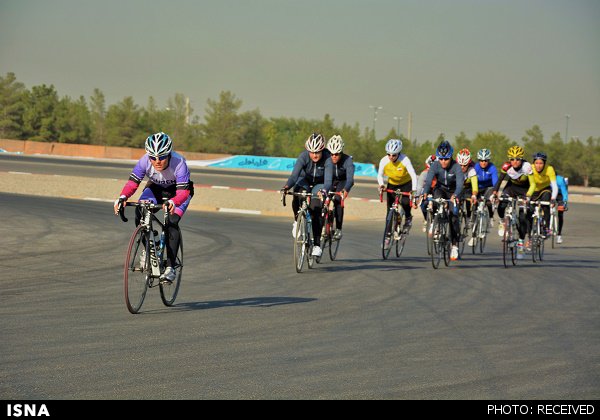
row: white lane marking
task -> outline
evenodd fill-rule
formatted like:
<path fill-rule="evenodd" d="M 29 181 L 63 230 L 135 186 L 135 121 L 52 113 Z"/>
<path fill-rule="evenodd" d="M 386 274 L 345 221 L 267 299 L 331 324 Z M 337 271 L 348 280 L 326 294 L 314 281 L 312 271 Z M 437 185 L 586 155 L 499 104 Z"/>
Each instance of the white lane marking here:
<path fill-rule="evenodd" d="M 32 175 L 32 173 L 24 172 L 12 171 L 7 172 L 11 174 L 26 175 Z"/>
<path fill-rule="evenodd" d="M 84 197 L 84 200 L 92 201 L 107 202 L 113 202 L 114 200 L 109 199 L 105 199 L 92 197 Z"/>
<path fill-rule="evenodd" d="M 211 188 L 216 189 L 225 189 L 227 190 L 231 188 L 228 186 L 217 186 L 213 185 L 212 187 L 211 185 Z"/>
<path fill-rule="evenodd" d="M 238 209 L 230 208 L 218 208 L 218 211 L 222 212 L 231 213 L 250 214 L 257 215 L 261 215 L 262 213 L 261 211 L 255 210 Z"/>
<path fill-rule="evenodd" d="M 246 191 L 261 192 L 265 191 L 262 189 L 251 188 L 247 188 Z"/>

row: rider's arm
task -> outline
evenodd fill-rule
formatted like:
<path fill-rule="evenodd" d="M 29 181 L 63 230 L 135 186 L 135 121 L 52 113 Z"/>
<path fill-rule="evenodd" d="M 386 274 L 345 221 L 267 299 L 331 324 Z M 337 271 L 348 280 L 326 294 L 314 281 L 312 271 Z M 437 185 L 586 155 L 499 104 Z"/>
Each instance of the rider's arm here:
<path fill-rule="evenodd" d="M 303 169 L 307 164 L 309 156 L 307 151 L 303 151 L 299 156 L 296 161 L 294 167 L 290 176 L 286 184 L 289 188 L 293 187 L 298 180 Z"/>
<path fill-rule="evenodd" d="M 556 173 L 553 167 L 549 165 L 547 175 L 549 176 L 551 188 L 551 200 L 555 200 L 558 194 L 558 189 L 556 177 Z"/>
<path fill-rule="evenodd" d="M 354 184 L 354 172 L 355 168 L 352 157 L 348 156 L 344 162 L 344 166 L 346 170 L 346 183 L 344 187 L 344 188 L 346 192 L 350 192 L 350 191 Z"/>
<path fill-rule="evenodd" d="M 498 181 L 498 172 L 496 166 L 490 163 L 490 167 L 489 171 L 491 175 L 492 181 L 492 185 L 494 185 L 495 186 Z"/>
<path fill-rule="evenodd" d="M 144 155 L 137 163 L 129 177 L 129 179 L 123 188 L 120 195 L 128 198 L 132 196 L 137 190 L 140 184 L 144 178 L 146 174 L 149 161 L 147 155 Z"/>
<path fill-rule="evenodd" d="M 568 190 L 565 182 L 563 177 L 561 176 L 557 176 L 557 184 L 564 201 L 568 201 Z"/>
<path fill-rule="evenodd" d="M 471 177 L 471 181 L 472 193 L 474 195 L 478 195 L 479 192 L 478 179 L 476 172 L 475 175 Z"/>
<path fill-rule="evenodd" d="M 418 177 L 414 169 L 410 160 L 407 156 L 405 156 L 402 161 L 403 166 L 404 165 L 408 172 L 411 177 L 412 184 L 411 189 L 412 187 L 411 191 L 416 191 L 417 189 L 417 181 Z"/>
<path fill-rule="evenodd" d="M 534 176 L 532 172 L 531 174 L 527 175 L 529 182 L 530 186 L 526 194 L 527 197 L 531 197 L 535 191 L 536 187 L 535 177 Z"/>
<path fill-rule="evenodd" d="M 385 166 L 390 162 L 389 158 L 386 154 L 380 161 L 378 170 L 377 179 L 379 185 L 382 186 L 384 185 L 384 181 L 383 177 L 384 171 Z"/>
<path fill-rule="evenodd" d="M 180 163 L 178 163 L 175 171 L 176 181 L 176 193 L 172 200 L 174 204 L 178 207 L 186 201 L 190 195 L 190 173 L 185 160 L 182 156 Z"/>
<path fill-rule="evenodd" d="M 451 171 L 453 171 L 455 175 L 456 179 L 456 187 L 454 192 L 454 196 L 459 198 L 461 196 L 464 185 L 465 179 L 465 174 L 463 173 L 460 165 L 454 161 L 452 165 Z"/>
<path fill-rule="evenodd" d="M 426 177 L 424 184 L 423 193 L 423 195 L 426 195 L 430 193 L 432 181 L 433 181 L 434 175 L 436 175 L 436 171 L 440 168 L 439 162 L 438 161 L 434 161 L 431 165 Z"/>
<path fill-rule="evenodd" d="M 497 181 L 494 185 L 492 190 L 499 193 L 502 181 L 503 181 L 507 174 L 506 172 L 511 166 L 509 162 L 507 162 L 503 164 L 501 173 L 498 177 Z"/>
<path fill-rule="evenodd" d="M 334 164 L 331 158 L 328 158 L 325 163 L 324 180 L 324 187 L 323 187 L 325 191 L 329 191 L 332 189 L 333 185 L 333 180 Z"/>

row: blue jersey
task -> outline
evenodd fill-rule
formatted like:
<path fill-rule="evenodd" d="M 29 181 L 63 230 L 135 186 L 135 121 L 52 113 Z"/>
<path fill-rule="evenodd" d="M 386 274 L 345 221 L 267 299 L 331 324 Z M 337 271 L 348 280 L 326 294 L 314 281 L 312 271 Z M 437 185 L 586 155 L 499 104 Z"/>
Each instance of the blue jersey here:
<path fill-rule="evenodd" d="M 564 177 L 557 175 L 556 177 L 557 185 L 559 189 L 559 192 L 562 196 L 562 200 L 564 201 L 568 201 L 568 186 L 566 182 L 565 181 Z"/>
<path fill-rule="evenodd" d="M 354 165 L 352 157 L 346 154 L 342 154 L 337 164 L 334 164 L 331 158 L 328 158 L 325 164 L 324 189 L 328 191 L 336 184 L 343 181 L 345 191 L 349 192 L 354 184 Z"/>
<path fill-rule="evenodd" d="M 478 185 L 481 190 L 494 186 L 497 182 L 498 178 L 498 173 L 496 168 L 493 163 L 489 162 L 487 167 L 484 169 L 481 167 L 479 161 L 474 167 L 477 174 L 478 181 Z"/>

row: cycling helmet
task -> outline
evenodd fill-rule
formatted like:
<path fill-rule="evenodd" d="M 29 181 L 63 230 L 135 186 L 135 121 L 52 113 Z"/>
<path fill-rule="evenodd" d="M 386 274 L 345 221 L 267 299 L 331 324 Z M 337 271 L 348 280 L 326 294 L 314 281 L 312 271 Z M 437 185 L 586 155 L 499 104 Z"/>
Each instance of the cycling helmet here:
<path fill-rule="evenodd" d="M 385 150 L 386 148 L 386 153 L 391 154 L 396 154 L 396 155 L 400 153 L 402 149 L 402 141 L 399 139 L 391 139 L 386 143 Z"/>
<path fill-rule="evenodd" d="M 327 149 L 333 154 L 337 154 L 342 152 L 344 147 L 344 142 L 341 136 L 339 135 L 333 135 L 328 141 L 327 145 Z"/>
<path fill-rule="evenodd" d="M 160 157 L 169 155 L 172 151 L 172 141 L 170 137 L 166 134 L 161 132 L 148 136 L 145 142 L 145 149 L 149 156 L 156 157 Z"/>
<path fill-rule="evenodd" d="M 428 156 L 425 162 L 426 167 L 429 168 L 432 163 L 432 162 L 436 160 L 436 156 L 435 155 L 432 155 Z"/>
<path fill-rule="evenodd" d="M 448 159 L 452 158 L 453 152 L 453 148 L 450 144 L 449 142 L 445 140 L 441 142 L 437 148 L 436 152 L 436 156 L 439 160 L 441 158 L 444 159 Z"/>
<path fill-rule="evenodd" d="M 308 138 L 305 143 L 305 147 L 309 152 L 316 153 L 321 152 L 325 147 L 325 142 L 323 136 L 319 133 L 313 133 Z"/>
<path fill-rule="evenodd" d="M 534 162 L 539 159 L 543 160 L 544 164 L 547 160 L 547 156 L 545 153 L 541 152 L 536 152 L 533 156 L 533 160 Z"/>
<path fill-rule="evenodd" d="M 481 149 L 480 149 L 477 154 L 477 159 L 480 160 L 490 160 L 491 158 L 491 152 L 489 149 L 485 148 Z"/>
<path fill-rule="evenodd" d="M 471 154 L 469 150 L 465 148 L 465 149 L 460 150 L 460 151 L 457 155 L 457 163 L 461 165 L 467 165 L 471 163 Z"/>
<path fill-rule="evenodd" d="M 522 147 L 518 146 L 513 146 L 508 149 L 508 150 L 507 154 L 509 159 L 512 158 L 524 159 L 524 150 Z"/>

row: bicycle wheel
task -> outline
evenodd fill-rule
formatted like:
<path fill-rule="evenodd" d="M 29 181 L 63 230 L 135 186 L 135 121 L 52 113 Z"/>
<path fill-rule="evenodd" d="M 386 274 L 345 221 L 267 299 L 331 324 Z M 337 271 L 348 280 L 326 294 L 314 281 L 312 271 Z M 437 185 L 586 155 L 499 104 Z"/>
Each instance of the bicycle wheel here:
<path fill-rule="evenodd" d="M 537 261 L 540 236 L 539 237 L 540 227 L 539 219 L 535 216 L 532 221 L 532 230 L 529 236 L 530 243 L 531 249 L 532 260 L 534 263 Z"/>
<path fill-rule="evenodd" d="M 466 214 L 461 212 L 459 222 L 461 227 L 460 231 L 458 247 L 459 247 L 459 258 L 463 258 L 462 257 L 467 241 L 467 237 L 470 237 L 471 230 L 469 227 L 469 220 Z"/>
<path fill-rule="evenodd" d="M 449 220 L 445 218 L 442 229 L 444 233 L 443 238 L 443 253 L 445 266 L 449 266 L 451 261 L 450 256 L 451 254 L 452 242 L 449 236 L 450 232 Z M 460 244 L 458 244 L 459 248 L 459 259 L 460 257 Z"/>
<path fill-rule="evenodd" d="M 312 227 L 312 221 L 307 220 L 305 238 L 306 238 L 305 245 L 306 252 L 305 253 L 308 267 L 311 269 L 313 268 L 315 262 L 315 258 L 312 254 L 313 249 L 314 245 Z"/>
<path fill-rule="evenodd" d="M 329 242 L 330 237 L 328 233 L 330 229 L 329 224 L 328 218 L 327 214 L 326 214 L 323 221 L 323 225 L 321 233 L 321 246 L 323 253 L 324 253 L 327 246 L 331 246 L 330 240 Z M 322 259 L 323 254 L 320 256 L 315 258 L 316 263 L 320 263 Z"/>
<path fill-rule="evenodd" d="M 545 240 L 546 240 L 542 234 L 546 232 L 546 226 L 544 222 L 543 224 L 543 219 L 541 219 L 540 222 L 540 233 L 538 236 L 538 244 L 537 248 L 538 252 L 538 258 L 540 262 L 543 261 L 544 254 Z"/>
<path fill-rule="evenodd" d="M 183 241 L 181 233 L 181 229 L 179 232 L 180 238 L 177 257 L 175 262 L 175 266 L 173 267 L 176 271 L 176 278 L 171 282 L 160 282 L 159 286 L 162 303 L 166 306 L 172 306 L 176 299 L 180 286 L 182 276 L 183 266 Z"/>
<path fill-rule="evenodd" d="M 404 248 L 404 244 L 405 244 L 408 233 L 408 228 L 405 232 L 404 226 L 406 222 L 406 218 L 403 209 L 401 209 L 399 214 L 398 214 L 396 227 L 395 232 L 397 232 L 398 238 L 396 241 L 396 257 L 400 257 Z"/>
<path fill-rule="evenodd" d="M 505 268 L 509 268 L 509 261 L 514 265 L 516 264 L 516 256 L 515 241 L 513 235 L 513 227 L 510 219 L 505 218 L 502 222 L 505 226 L 503 241 L 503 261 Z"/>
<path fill-rule="evenodd" d="M 427 251 L 428 255 L 432 254 L 433 245 L 432 236 L 432 231 L 431 229 L 433 221 L 433 217 L 431 212 L 427 210 L 426 217 L 426 233 L 425 231 L 426 239 Z"/>
<path fill-rule="evenodd" d="M 471 245 L 472 250 L 472 254 L 476 253 L 477 246 L 479 243 L 480 239 L 479 235 L 480 227 L 480 218 L 481 217 L 477 216 L 470 231 L 470 235 L 473 240 L 472 247 Z"/>
<path fill-rule="evenodd" d="M 333 224 L 334 216 L 332 211 L 330 211 L 330 219 L 331 223 L 329 232 L 329 241 L 330 245 L 329 248 L 329 252 L 330 258 L 332 261 L 336 259 L 341 239 L 333 239 Z"/>
<path fill-rule="evenodd" d="M 432 261 L 432 265 L 434 269 L 438 268 L 444 252 L 443 238 L 445 234 L 442 230 L 443 229 L 440 223 L 439 219 L 436 215 L 432 223 L 432 235 L 431 239 L 432 247 L 431 255 Z"/>
<path fill-rule="evenodd" d="M 483 253 L 485 248 L 489 226 L 489 216 L 486 209 L 484 209 L 484 213 L 482 213 L 479 219 L 479 245 L 480 253 Z"/>
<path fill-rule="evenodd" d="M 305 258 L 306 249 L 305 245 L 306 237 L 306 223 L 305 214 L 302 210 L 298 215 L 297 220 L 297 226 L 296 237 L 294 240 L 294 264 L 297 272 L 300 273 L 302 270 Z"/>
<path fill-rule="evenodd" d="M 553 250 L 555 247 L 556 240 L 556 236 L 558 231 L 557 221 L 557 217 L 555 211 L 552 211 L 551 214 L 550 219 L 551 239 L 551 246 Z"/>
<path fill-rule="evenodd" d="M 389 208 L 386 220 L 382 243 L 382 256 L 384 260 L 388 258 L 394 241 L 394 233 L 396 229 L 397 224 L 397 220 L 395 216 L 395 211 L 393 208 Z"/>
<path fill-rule="evenodd" d="M 124 292 L 126 305 L 130 313 L 134 314 L 138 313 L 144 301 L 151 272 L 150 266 L 149 235 L 141 224 L 134 230 L 129 243 L 125 260 L 124 273 Z M 143 249 L 147 255 L 146 260 L 142 267 L 140 258 Z"/>

